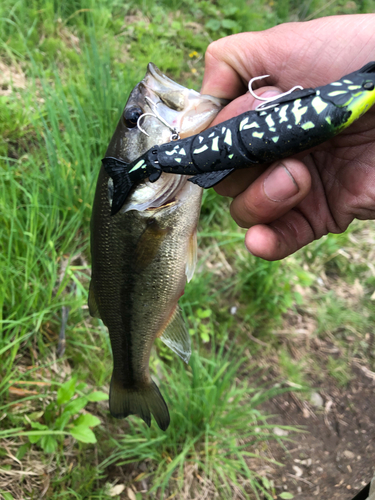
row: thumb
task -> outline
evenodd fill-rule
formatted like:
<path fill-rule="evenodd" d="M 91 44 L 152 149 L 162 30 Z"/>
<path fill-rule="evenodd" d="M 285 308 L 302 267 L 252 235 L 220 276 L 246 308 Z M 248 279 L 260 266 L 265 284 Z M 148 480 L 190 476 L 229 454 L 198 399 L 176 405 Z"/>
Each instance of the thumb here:
<path fill-rule="evenodd" d="M 258 224 L 269 224 L 288 212 L 301 202 L 305 198 L 309 192 L 311 187 L 311 178 L 309 170 L 304 163 L 294 158 L 290 158 L 274 163 L 266 170 L 251 184 L 245 190 L 235 197 L 231 205 L 231 215 L 240 227 L 248 228 Z"/>

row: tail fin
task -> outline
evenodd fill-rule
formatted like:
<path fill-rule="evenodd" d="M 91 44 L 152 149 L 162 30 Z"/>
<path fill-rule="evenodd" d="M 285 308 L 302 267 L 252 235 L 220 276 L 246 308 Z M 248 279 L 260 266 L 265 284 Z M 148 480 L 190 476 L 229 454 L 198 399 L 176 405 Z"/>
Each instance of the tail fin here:
<path fill-rule="evenodd" d="M 120 209 L 124 203 L 133 185 L 128 172 L 129 164 L 118 159 L 110 157 L 102 158 L 103 165 L 107 173 L 113 179 L 113 197 L 111 211 L 111 215 L 115 215 Z"/>
<path fill-rule="evenodd" d="M 116 418 L 125 418 L 131 414 L 135 414 L 141 417 L 150 428 L 151 422 L 151 413 L 152 413 L 160 429 L 164 431 L 169 427 L 170 419 L 168 408 L 156 384 L 151 380 L 149 384 L 140 385 L 129 388 L 124 387 L 122 383 L 117 381 L 113 373 L 111 383 L 109 401 L 109 407 L 112 416 Z"/>

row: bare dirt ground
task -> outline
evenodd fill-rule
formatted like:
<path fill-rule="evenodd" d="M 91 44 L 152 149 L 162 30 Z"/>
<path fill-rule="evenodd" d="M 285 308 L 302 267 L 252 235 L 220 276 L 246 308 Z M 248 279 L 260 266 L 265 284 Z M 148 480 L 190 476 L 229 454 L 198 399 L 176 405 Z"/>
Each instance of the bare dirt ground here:
<path fill-rule="evenodd" d="M 320 407 L 314 407 L 300 399 L 296 394 L 290 393 L 275 398 L 266 405 L 267 412 L 277 415 L 273 421 L 278 425 L 302 425 L 307 432 L 299 435 L 286 445 L 285 452 L 279 446 L 271 444 L 271 451 L 275 459 L 286 465 L 275 470 L 274 481 L 276 487 L 281 487 L 294 495 L 294 500 L 306 500 L 316 498 L 324 500 L 350 500 L 370 481 L 375 471 L 375 380 L 354 365 L 353 370 L 355 377 L 344 391 L 328 381 L 324 384 L 316 384 L 317 392 L 322 398 Z"/>

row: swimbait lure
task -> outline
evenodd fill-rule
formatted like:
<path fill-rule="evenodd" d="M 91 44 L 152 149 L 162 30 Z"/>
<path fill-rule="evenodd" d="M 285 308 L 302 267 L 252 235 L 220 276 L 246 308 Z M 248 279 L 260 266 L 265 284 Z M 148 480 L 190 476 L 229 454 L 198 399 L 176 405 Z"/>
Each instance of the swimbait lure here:
<path fill-rule="evenodd" d="M 193 176 L 188 180 L 204 188 L 214 186 L 236 169 L 249 167 L 255 164 L 271 162 L 303 151 L 319 144 L 338 134 L 366 112 L 375 102 L 375 62 L 370 62 L 359 70 L 345 76 L 339 80 L 324 86 L 293 91 L 269 102 L 262 104 L 254 111 L 249 111 L 190 137 L 154 147 L 131 163 L 127 163 L 118 158 L 107 157 L 102 160 L 105 169 L 113 181 L 113 199 L 111 212 L 114 216 L 123 205 L 130 191 L 135 184 L 147 178 L 152 182 L 157 181 L 162 172 Z"/>

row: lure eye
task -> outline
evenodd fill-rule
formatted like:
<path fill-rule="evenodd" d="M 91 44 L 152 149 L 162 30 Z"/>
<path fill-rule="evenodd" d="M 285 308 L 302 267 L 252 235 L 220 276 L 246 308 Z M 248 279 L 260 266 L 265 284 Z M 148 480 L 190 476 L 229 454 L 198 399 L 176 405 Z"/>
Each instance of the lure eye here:
<path fill-rule="evenodd" d="M 137 124 L 137 122 L 139 118 L 143 113 L 143 111 L 138 107 L 132 107 L 134 108 L 125 109 L 124 114 L 124 119 L 125 125 L 129 128 L 134 128 Z"/>
<path fill-rule="evenodd" d="M 374 86 L 375 87 L 373 82 L 369 81 L 368 81 L 364 83 L 363 82 L 362 88 L 366 90 L 370 90 L 368 91 L 374 90 Z"/>

